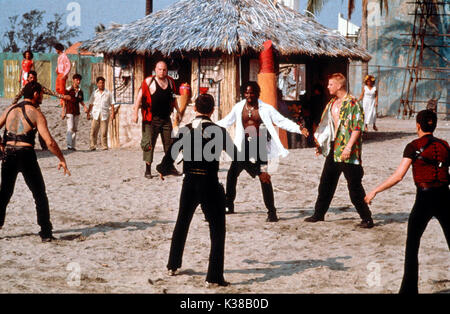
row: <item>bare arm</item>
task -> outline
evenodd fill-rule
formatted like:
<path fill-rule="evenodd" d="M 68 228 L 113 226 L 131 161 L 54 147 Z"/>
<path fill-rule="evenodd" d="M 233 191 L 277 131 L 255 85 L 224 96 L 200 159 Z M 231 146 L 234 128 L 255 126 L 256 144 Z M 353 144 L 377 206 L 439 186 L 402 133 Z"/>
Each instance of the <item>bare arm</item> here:
<path fill-rule="evenodd" d="M 375 93 L 375 107 L 379 106 L 378 105 L 378 90 L 376 90 Z"/>
<path fill-rule="evenodd" d="M 17 103 L 22 97 L 24 93 L 24 88 L 21 88 L 21 90 L 19 92 L 15 97 L 12 102 L 13 105 Z"/>
<path fill-rule="evenodd" d="M 58 171 L 62 167 L 64 170 L 64 175 L 66 174 L 71 175 L 67 167 L 65 159 L 59 147 L 56 142 L 52 137 L 48 129 L 47 122 L 45 116 L 37 110 L 35 111 L 36 117 L 37 128 L 39 133 L 45 142 L 50 152 L 54 154 L 59 160 L 58 167 Z"/>
<path fill-rule="evenodd" d="M 362 90 L 360 97 L 359 96 L 358 101 L 361 101 L 363 99 L 364 95 L 364 87 L 363 85 Z"/>
<path fill-rule="evenodd" d="M 388 189 L 400 182 L 403 179 L 409 168 L 413 161 L 409 158 L 403 158 L 400 164 L 396 170 L 391 176 L 378 186 L 369 193 L 366 195 L 365 200 L 366 203 L 370 204 L 372 200 L 376 195 L 376 194 Z"/>
<path fill-rule="evenodd" d="M 136 100 L 134 106 L 134 110 L 133 115 L 134 113 L 133 120 L 136 124 L 138 121 L 138 114 L 140 107 L 141 109 L 142 103 L 142 88 L 140 88 L 138 92 Z"/>

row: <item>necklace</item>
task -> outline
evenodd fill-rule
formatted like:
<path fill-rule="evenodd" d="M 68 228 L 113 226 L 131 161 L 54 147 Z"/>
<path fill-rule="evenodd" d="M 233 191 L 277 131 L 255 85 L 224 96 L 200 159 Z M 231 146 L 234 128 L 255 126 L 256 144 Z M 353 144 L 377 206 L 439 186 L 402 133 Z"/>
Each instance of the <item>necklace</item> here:
<path fill-rule="evenodd" d="M 253 107 L 249 108 L 247 104 L 245 105 L 247 112 L 248 110 L 248 117 L 251 118 L 252 116 L 252 112 L 255 108 Z"/>

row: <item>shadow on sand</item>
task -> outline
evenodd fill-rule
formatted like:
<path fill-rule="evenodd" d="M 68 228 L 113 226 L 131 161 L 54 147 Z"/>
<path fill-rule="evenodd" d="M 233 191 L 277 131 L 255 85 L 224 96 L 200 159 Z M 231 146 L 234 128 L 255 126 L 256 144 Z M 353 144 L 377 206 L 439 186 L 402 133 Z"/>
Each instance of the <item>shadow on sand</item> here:
<path fill-rule="evenodd" d="M 378 131 L 380 132 L 364 132 L 363 135 L 363 143 L 379 142 L 388 141 L 390 140 L 413 136 L 417 136 L 417 132 L 384 132 Z"/>
<path fill-rule="evenodd" d="M 345 267 L 343 262 L 339 262 L 338 260 L 344 260 L 351 259 L 351 256 L 343 256 L 341 257 L 329 258 L 325 260 L 318 260 L 314 259 L 304 260 L 282 261 L 275 261 L 267 263 L 261 262 L 254 260 L 245 260 L 242 262 L 249 264 L 259 264 L 268 265 L 271 267 L 257 267 L 249 269 L 229 270 L 224 271 L 225 274 L 230 273 L 263 275 L 263 276 L 239 282 L 233 282 L 232 285 L 250 285 L 254 283 L 259 283 L 264 282 L 281 277 L 295 275 L 293 274 L 304 272 L 305 270 L 320 267 L 327 267 L 332 270 L 337 271 L 347 271 L 350 267 Z M 204 276 L 207 274 L 203 272 L 197 272 L 191 269 L 187 269 L 179 272 L 179 275 L 197 275 Z"/>
<path fill-rule="evenodd" d="M 116 230 L 123 229 L 127 229 L 127 231 L 134 231 L 145 230 L 149 228 L 154 227 L 159 224 L 164 224 L 175 223 L 175 221 L 163 220 L 155 220 L 149 223 L 143 222 L 108 222 L 96 225 L 92 227 L 80 228 L 58 230 L 54 230 L 53 233 L 54 235 L 59 234 L 74 233 L 76 234 L 72 234 L 64 235 L 58 238 L 58 240 L 62 240 L 71 241 L 77 239 L 87 238 L 88 237 L 98 233 L 104 233 Z M 38 233 L 24 233 L 19 235 L 0 237 L 0 239 L 12 239 L 31 236 L 38 236 Z"/>

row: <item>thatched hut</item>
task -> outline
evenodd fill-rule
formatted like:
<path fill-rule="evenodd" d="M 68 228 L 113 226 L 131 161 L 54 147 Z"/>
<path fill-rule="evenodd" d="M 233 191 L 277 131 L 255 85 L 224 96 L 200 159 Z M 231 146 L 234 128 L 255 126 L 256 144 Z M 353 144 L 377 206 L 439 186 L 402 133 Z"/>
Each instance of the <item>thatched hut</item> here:
<path fill-rule="evenodd" d="M 274 0 L 182 0 L 165 9 L 154 13 L 132 23 L 115 26 L 99 34 L 94 38 L 84 42 L 81 48 L 94 52 L 104 53 L 107 66 L 107 83 L 110 89 L 115 91 L 116 99 L 119 103 L 131 104 L 143 79 L 151 73 L 156 60 L 163 57 L 169 60 L 169 70 L 179 84 L 186 82 L 190 83 L 194 99 L 202 87 L 207 88 L 216 98 L 219 117 L 225 115 L 240 98 L 239 88 L 241 83 L 248 80 L 254 80 L 258 71 L 258 55 L 266 40 L 271 40 L 276 48 L 280 72 L 285 72 L 285 80 L 290 74 L 295 86 L 295 92 L 284 90 L 292 100 L 297 100 L 301 94 L 310 92 L 315 83 L 324 83 L 328 74 L 338 71 L 346 73 L 349 59 L 367 61 L 371 56 L 362 48 L 335 32 L 319 24 L 315 20 L 288 8 Z M 121 113 L 130 109 L 122 106 Z"/>

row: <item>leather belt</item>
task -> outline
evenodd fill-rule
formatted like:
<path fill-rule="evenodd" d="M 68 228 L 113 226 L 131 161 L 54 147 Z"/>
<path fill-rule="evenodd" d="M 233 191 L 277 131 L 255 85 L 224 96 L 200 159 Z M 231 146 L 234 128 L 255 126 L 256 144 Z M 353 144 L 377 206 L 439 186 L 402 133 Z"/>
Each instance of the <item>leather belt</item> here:
<path fill-rule="evenodd" d="M 448 183 L 440 182 L 433 182 L 429 183 L 418 183 L 416 184 L 419 190 L 424 191 L 432 190 L 433 189 L 437 189 L 445 186 L 449 184 Z"/>

